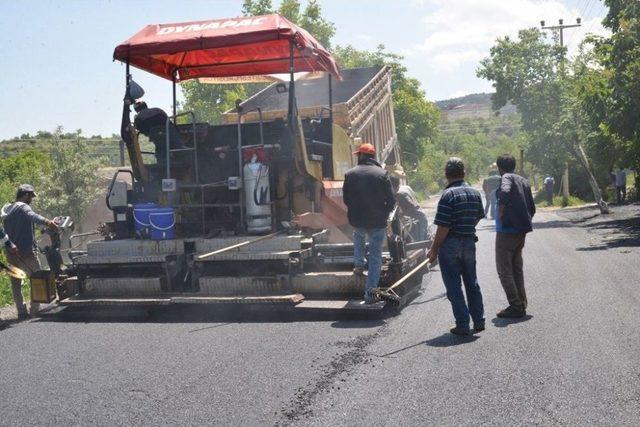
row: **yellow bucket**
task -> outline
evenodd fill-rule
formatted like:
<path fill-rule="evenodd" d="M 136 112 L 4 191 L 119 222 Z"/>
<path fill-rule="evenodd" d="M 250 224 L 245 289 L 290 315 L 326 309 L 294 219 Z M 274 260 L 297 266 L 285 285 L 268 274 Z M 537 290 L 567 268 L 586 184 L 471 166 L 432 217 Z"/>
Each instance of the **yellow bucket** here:
<path fill-rule="evenodd" d="M 31 301 L 41 303 L 49 303 L 56 298 L 56 289 L 55 276 L 52 271 L 43 270 L 33 273 L 30 278 L 31 292 Z"/>

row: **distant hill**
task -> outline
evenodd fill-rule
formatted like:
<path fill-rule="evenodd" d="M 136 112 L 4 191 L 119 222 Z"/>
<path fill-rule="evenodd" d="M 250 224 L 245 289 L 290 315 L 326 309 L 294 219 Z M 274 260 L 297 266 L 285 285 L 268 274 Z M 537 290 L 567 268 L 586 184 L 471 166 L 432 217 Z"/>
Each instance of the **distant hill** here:
<path fill-rule="evenodd" d="M 453 121 L 461 119 L 474 117 L 487 118 L 494 114 L 491 105 L 491 99 L 492 93 L 475 93 L 460 97 L 437 101 L 435 101 L 435 105 L 441 110 L 441 116 L 443 121 Z M 500 110 L 500 115 L 510 115 L 518 113 L 514 105 L 509 104 Z"/>
<path fill-rule="evenodd" d="M 52 138 L 15 138 L 0 141 L 0 157 L 5 158 L 13 156 L 27 150 L 33 150 L 46 152 L 50 152 L 53 146 L 58 141 Z M 120 154 L 119 139 L 109 138 L 81 138 L 82 142 L 88 145 L 90 153 L 95 156 L 103 158 L 106 164 L 119 164 Z M 64 138 L 59 141 L 67 140 L 68 139 Z"/>
<path fill-rule="evenodd" d="M 491 105 L 491 99 L 492 93 L 473 93 L 475 94 L 470 94 L 460 97 L 452 98 L 444 100 L 435 101 L 436 106 L 440 109 L 446 109 L 455 106 L 463 104 L 486 104 Z"/>

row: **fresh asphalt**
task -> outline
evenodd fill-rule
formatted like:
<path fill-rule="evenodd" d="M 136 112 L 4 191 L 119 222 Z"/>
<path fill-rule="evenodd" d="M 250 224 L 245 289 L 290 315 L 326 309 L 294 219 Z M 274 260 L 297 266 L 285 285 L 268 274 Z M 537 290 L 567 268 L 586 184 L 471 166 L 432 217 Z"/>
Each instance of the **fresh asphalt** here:
<path fill-rule="evenodd" d="M 528 237 L 525 249 L 525 271 L 529 301 L 528 317 L 512 322 L 494 317 L 506 302 L 495 272 L 493 249 L 494 230 L 490 221 L 482 221 L 479 226 L 478 271 L 485 302 L 488 329 L 472 337 L 460 338 L 447 333 L 453 319 L 438 270 L 423 285 L 423 294 L 397 316 L 384 319 L 355 319 L 254 312 L 211 314 L 208 309 L 122 310 L 92 314 L 65 311 L 11 326 L 0 331 L 0 425 L 184 425 L 207 424 L 230 425 L 480 425 L 564 424 L 636 425 L 640 419 L 640 335 L 636 321 L 640 296 L 639 244 L 616 245 L 606 227 L 589 228 L 553 214 L 542 212 L 536 218 L 535 231 Z"/>

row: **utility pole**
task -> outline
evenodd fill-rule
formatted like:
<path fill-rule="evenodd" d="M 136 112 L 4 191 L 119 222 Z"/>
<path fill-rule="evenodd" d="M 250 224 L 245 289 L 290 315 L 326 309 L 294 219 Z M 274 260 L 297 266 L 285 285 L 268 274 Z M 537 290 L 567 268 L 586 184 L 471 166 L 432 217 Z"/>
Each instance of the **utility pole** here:
<path fill-rule="evenodd" d="M 545 20 L 540 21 L 541 29 L 545 30 L 558 31 L 559 33 L 559 42 L 561 47 L 565 47 L 564 46 L 563 30 L 569 28 L 581 27 L 581 18 L 578 17 L 576 20 L 576 24 L 564 24 L 563 19 L 559 19 L 559 24 L 554 26 L 545 26 Z M 569 175 L 568 162 L 565 162 L 564 172 L 562 181 L 563 185 L 563 198 L 568 201 L 569 193 Z M 560 65 L 562 70 L 564 70 L 564 56 Z"/>

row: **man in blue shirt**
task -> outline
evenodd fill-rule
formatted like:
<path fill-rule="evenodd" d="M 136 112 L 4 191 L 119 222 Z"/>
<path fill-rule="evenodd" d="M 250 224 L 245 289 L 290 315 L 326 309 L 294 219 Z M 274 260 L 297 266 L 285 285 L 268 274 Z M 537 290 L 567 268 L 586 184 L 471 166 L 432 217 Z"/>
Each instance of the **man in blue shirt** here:
<path fill-rule="evenodd" d="M 527 300 L 524 283 L 522 251 L 524 247 L 526 234 L 532 231 L 532 219 L 536 210 L 528 180 L 514 173 L 516 162 L 515 158 L 507 153 L 497 158 L 497 163 L 502 179 L 500 187 L 497 191 L 498 206 L 498 214 L 496 218 L 496 264 L 499 277 L 509 303 L 508 307 L 497 314 L 498 317 L 511 318 L 526 316 Z"/>
<path fill-rule="evenodd" d="M 453 157 L 448 160 L 445 169 L 445 174 L 448 184 L 439 201 L 434 222 L 437 226 L 437 231 L 431 248 L 427 256 L 431 263 L 438 257 L 442 277 L 457 325 L 450 330 L 454 335 L 470 335 L 469 315 L 473 321 L 475 333 L 485 329 L 483 300 L 476 273 L 476 224 L 485 216 L 480 193 L 468 185 L 464 180 L 465 174 L 464 165 L 461 159 Z M 462 289 L 462 282 L 464 284 L 468 308 Z"/>

